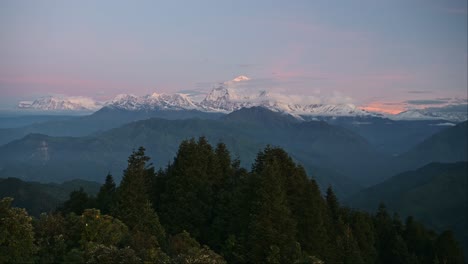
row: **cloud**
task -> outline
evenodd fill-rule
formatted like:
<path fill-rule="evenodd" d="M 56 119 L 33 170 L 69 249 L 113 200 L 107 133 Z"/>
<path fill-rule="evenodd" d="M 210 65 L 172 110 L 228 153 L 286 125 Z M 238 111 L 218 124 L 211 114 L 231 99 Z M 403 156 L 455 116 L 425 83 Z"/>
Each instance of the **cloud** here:
<path fill-rule="evenodd" d="M 433 93 L 433 91 L 423 90 L 411 90 L 406 92 L 409 92 L 407 93 L 414 94 L 426 94 Z"/>
<path fill-rule="evenodd" d="M 468 104 L 464 103 L 466 104 L 452 104 L 440 107 L 429 107 L 424 109 L 429 111 L 433 110 L 436 110 L 440 112 L 453 112 L 468 113 Z"/>
<path fill-rule="evenodd" d="M 445 100 L 407 100 L 409 101 L 405 101 L 405 103 L 413 105 L 440 105 L 445 104 L 449 101 Z"/>
<path fill-rule="evenodd" d="M 405 110 L 404 104 L 396 102 L 385 102 L 375 101 L 362 106 L 361 108 L 368 111 L 384 113 L 391 114 L 397 114 Z"/>

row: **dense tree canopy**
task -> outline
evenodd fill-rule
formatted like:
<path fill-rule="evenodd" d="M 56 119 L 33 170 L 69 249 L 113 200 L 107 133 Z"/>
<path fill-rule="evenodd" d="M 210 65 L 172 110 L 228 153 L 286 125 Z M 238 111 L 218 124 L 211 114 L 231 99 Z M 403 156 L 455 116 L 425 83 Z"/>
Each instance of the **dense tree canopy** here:
<path fill-rule="evenodd" d="M 142 147 L 132 153 L 128 160 L 128 166 L 118 187 L 111 175 L 107 175 L 105 181 L 96 197 L 89 196 L 82 189 L 72 192 L 69 199 L 54 213 L 44 214 L 33 220 L 24 209 L 11 208 L 11 198 L 0 200 L 0 262 L 77 263 L 383 263 L 463 263 L 463 254 L 452 233 L 448 231 L 438 235 L 410 217 L 403 223 L 397 215 L 391 216 L 384 205 L 380 206 L 377 213 L 373 215 L 343 207 L 330 186 L 323 197 L 316 182 L 308 177 L 303 169 L 282 149 L 269 146 L 259 152 L 250 172 L 240 167 L 238 160 L 233 160 L 224 143 L 219 143 L 213 148 L 204 137 L 183 141 L 173 162 L 156 172 Z"/>

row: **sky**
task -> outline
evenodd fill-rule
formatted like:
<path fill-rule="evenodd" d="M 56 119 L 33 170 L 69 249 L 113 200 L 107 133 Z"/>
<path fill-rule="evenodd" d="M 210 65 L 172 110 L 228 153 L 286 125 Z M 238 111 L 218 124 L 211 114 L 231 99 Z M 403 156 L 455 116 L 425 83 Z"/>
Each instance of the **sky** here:
<path fill-rule="evenodd" d="M 108 100 L 121 93 L 140 95 L 156 92 L 167 93 L 190 90 L 206 92 L 219 82 L 224 82 L 240 75 L 248 76 L 251 80 L 244 84 L 245 89 L 261 89 L 293 95 L 327 98 L 334 102 L 351 102 L 367 109 L 388 112 L 398 112 L 406 108 L 433 106 L 467 101 L 467 0 L 396 0 L 314 1 L 308 0 L 200 1 L 48 1 L 0 0 L 0 108 L 14 105 L 20 100 L 28 100 L 48 95 L 85 96 L 100 100 Z"/>

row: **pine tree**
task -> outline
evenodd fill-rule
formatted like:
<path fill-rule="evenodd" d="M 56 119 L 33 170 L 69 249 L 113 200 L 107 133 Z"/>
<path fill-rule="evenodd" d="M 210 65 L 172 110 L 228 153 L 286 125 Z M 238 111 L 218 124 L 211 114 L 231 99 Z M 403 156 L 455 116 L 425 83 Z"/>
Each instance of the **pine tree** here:
<path fill-rule="evenodd" d="M 251 218 L 249 226 L 249 234 L 248 245 L 250 253 L 250 259 L 252 262 L 259 263 L 274 259 L 286 263 L 291 263 L 299 257 L 295 255 L 296 251 L 296 243 L 295 239 L 296 229 L 296 225 L 289 210 L 284 187 L 284 182 L 279 173 L 280 166 L 276 160 L 271 160 L 262 164 L 255 164 L 254 167 L 258 173 L 253 174 L 256 179 L 256 194 L 252 203 L 251 214 Z"/>
<path fill-rule="evenodd" d="M 60 213 L 61 212 L 65 214 L 74 213 L 78 215 L 82 214 L 85 209 L 94 207 L 95 203 L 94 199 L 87 194 L 81 186 L 80 189 L 75 191 L 71 192 L 67 201 L 65 201 L 63 205 L 57 209 Z"/>
<path fill-rule="evenodd" d="M 372 217 L 367 213 L 355 211 L 350 214 L 349 221 L 352 229 L 354 237 L 361 253 L 362 261 L 365 263 L 375 263 L 377 256 L 377 251 L 375 247 L 376 240 L 375 235 L 375 231 Z"/>
<path fill-rule="evenodd" d="M 435 242 L 435 251 L 436 259 L 441 263 L 455 263 L 453 264 L 463 263 L 463 253 L 461 249 L 456 241 L 453 236 L 453 233 L 450 231 L 443 231 L 437 238 Z"/>
<path fill-rule="evenodd" d="M 429 231 L 425 229 L 423 225 L 414 220 L 413 216 L 409 216 L 406 220 L 405 227 L 403 234 L 403 237 L 408 247 L 409 253 L 413 255 L 420 263 L 427 263 L 431 262 L 435 258 L 434 251 L 433 240 L 435 239 Z"/>
<path fill-rule="evenodd" d="M 97 206 L 101 211 L 104 214 L 109 214 L 114 206 L 115 206 L 116 192 L 116 185 L 113 178 L 111 174 L 106 175 L 105 183 L 101 186 L 99 193 L 97 194 L 96 201 Z"/>
<path fill-rule="evenodd" d="M 340 206 L 337 198 L 333 191 L 332 187 L 330 185 L 327 189 L 326 194 L 326 200 L 329 211 L 329 213 L 333 221 L 336 222 L 341 218 L 340 210 Z"/>
<path fill-rule="evenodd" d="M 128 166 L 124 173 L 122 181 L 117 191 L 117 202 L 114 214 L 130 228 L 131 232 L 131 243 L 138 254 L 144 261 L 153 261 L 154 259 L 163 256 L 160 248 L 165 242 L 165 231 L 159 221 L 159 217 L 154 210 L 149 199 L 149 187 L 154 174 L 154 170 L 148 162 L 150 158 L 145 155 L 145 149 L 141 146 L 138 151 L 134 151 L 130 156 L 128 160 Z"/>
<path fill-rule="evenodd" d="M 375 224 L 377 233 L 377 237 L 378 241 L 377 246 L 379 254 L 379 261 L 382 263 L 411 263 L 412 259 L 408 251 L 407 246 L 401 235 L 400 235 L 395 227 L 394 219 L 390 217 L 386 209 L 385 205 L 381 204 L 376 215 L 375 220 Z"/>
<path fill-rule="evenodd" d="M 197 142 L 193 139 L 181 143 L 176 157 L 171 167 L 167 172 L 167 179 L 165 188 L 165 192 L 161 195 L 161 214 L 163 222 L 172 234 L 179 233 L 186 229 L 194 238 L 204 243 L 208 240 L 210 223 L 212 218 L 213 205 L 214 201 L 213 185 L 217 180 L 219 173 L 218 167 L 215 163 L 215 158 L 212 148 L 208 143 L 205 138 L 201 137 Z"/>

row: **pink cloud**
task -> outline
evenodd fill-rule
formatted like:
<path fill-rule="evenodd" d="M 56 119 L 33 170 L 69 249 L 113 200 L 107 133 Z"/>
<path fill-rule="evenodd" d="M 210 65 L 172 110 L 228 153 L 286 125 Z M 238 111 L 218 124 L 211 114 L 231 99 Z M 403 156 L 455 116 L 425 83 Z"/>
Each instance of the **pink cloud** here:
<path fill-rule="evenodd" d="M 403 103 L 388 103 L 379 101 L 375 101 L 364 105 L 360 107 L 361 109 L 369 111 L 376 112 L 391 114 L 397 114 L 401 112 L 406 110 L 405 108 L 405 104 Z"/>

